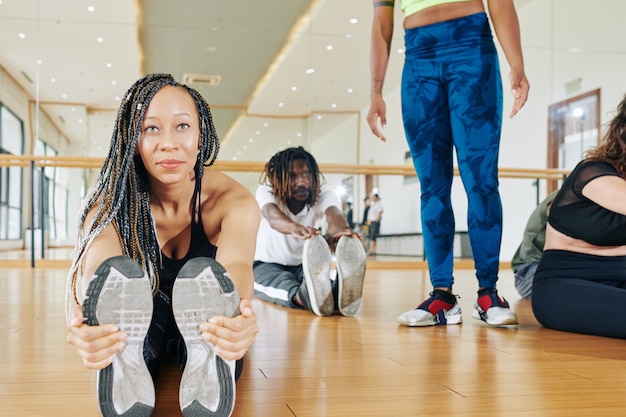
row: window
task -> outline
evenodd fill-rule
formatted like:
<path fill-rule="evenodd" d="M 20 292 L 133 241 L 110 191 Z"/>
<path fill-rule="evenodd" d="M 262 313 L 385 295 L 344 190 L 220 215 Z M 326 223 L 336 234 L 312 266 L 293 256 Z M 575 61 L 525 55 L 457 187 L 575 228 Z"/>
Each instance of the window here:
<path fill-rule="evenodd" d="M 22 235 L 22 181 L 23 179 L 22 168 L 18 167 L 0 167 L 0 239 L 8 240 L 21 239 Z M 23 125 L 22 121 L 7 108 L 0 103 L 0 153 L 18 155 L 23 154 L 24 140 Z"/>

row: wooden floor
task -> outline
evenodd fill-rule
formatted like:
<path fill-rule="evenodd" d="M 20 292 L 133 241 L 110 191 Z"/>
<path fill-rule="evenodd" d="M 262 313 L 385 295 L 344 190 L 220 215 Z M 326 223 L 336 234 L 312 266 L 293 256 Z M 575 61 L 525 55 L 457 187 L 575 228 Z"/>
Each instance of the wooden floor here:
<path fill-rule="evenodd" d="M 626 415 L 626 341 L 556 332 L 542 328 L 534 319 L 528 301 L 517 297 L 510 271 L 502 271 L 499 289 L 520 315 L 520 327 L 513 329 L 490 328 L 471 317 L 476 283 L 471 270 L 456 271 L 456 291 L 459 295 L 465 322 L 461 325 L 421 328 L 399 327 L 395 320 L 400 313 L 415 306 L 431 289 L 425 272 L 419 271 L 374 269 L 367 272 L 362 312 L 354 318 L 338 316 L 320 318 L 304 311 L 288 310 L 254 300 L 262 331 L 247 357 L 245 370 L 238 384 L 234 416 L 288 417 L 359 416 L 393 417 L 410 416 L 474 417 Z M 35 416 L 99 416 L 95 393 L 95 373 L 85 369 L 65 339 L 66 334 L 63 309 L 65 269 L 0 269 L 0 416 L 12 417 Z M 153 416 L 181 416 L 177 402 L 179 372 L 172 366 L 157 384 L 157 404 Z"/>

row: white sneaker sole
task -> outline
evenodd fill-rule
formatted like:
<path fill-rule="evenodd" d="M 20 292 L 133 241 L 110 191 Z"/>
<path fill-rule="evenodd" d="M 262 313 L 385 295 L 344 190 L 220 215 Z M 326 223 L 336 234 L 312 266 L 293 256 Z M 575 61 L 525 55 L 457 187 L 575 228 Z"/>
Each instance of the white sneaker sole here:
<path fill-rule="evenodd" d="M 97 377 L 98 397 L 100 411 L 104 417 L 131 416 L 138 417 L 151 416 L 155 402 L 155 394 L 153 381 L 143 357 L 143 344 L 152 319 L 153 301 L 150 282 L 145 272 L 134 260 L 124 255 L 105 260 L 96 270 L 93 278 L 89 284 L 83 306 L 83 313 L 87 325 L 114 324 L 121 330 L 127 333 L 126 345 L 123 350 L 114 355 L 113 362 L 105 368 L 98 371 Z"/>
<path fill-rule="evenodd" d="M 339 239 L 335 252 L 338 284 L 338 306 L 341 313 L 345 316 L 354 316 L 361 310 L 363 286 L 366 269 L 366 254 L 360 239 L 353 237 L 344 236 Z"/>
<path fill-rule="evenodd" d="M 321 235 L 306 240 L 304 244 L 302 268 L 309 295 L 311 308 L 316 315 L 321 316 L 327 316 L 333 314 L 335 306 L 330 277 L 330 272 L 332 257 L 329 246 Z"/>
<path fill-rule="evenodd" d="M 217 356 L 214 351 L 214 346 L 208 343 L 202 338 L 199 326 L 210 318 L 217 315 L 231 317 L 237 313 L 240 299 L 233 283 L 224 268 L 211 258 L 195 258 L 188 261 L 181 269 L 175 280 L 172 293 L 172 307 L 175 321 L 185 342 L 187 357 L 179 388 L 179 399 L 180 407 L 185 417 L 205 416 L 224 417 L 230 416 L 234 408 L 235 398 L 234 361 L 227 361 Z"/>

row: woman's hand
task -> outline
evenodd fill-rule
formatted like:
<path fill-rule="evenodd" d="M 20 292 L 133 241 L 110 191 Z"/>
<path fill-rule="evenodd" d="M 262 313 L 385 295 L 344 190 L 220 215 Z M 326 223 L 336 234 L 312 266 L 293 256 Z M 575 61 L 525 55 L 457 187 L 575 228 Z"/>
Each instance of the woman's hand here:
<path fill-rule="evenodd" d="M 69 344 L 72 345 L 82 359 L 83 363 L 86 368 L 99 370 L 104 368 L 112 362 L 114 354 L 121 351 L 125 347 L 126 333 L 119 330 L 114 324 L 106 324 L 95 326 L 90 326 L 84 323 L 84 319 L 80 307 L 77 306 L 72 309 L 68 335 L 66 339 Z"/>
<path fill-rule="evenodd" d="M 208 322 L 203 323 L 200 327 L 203 339 L 212 344 L 215 348 L 215 353 L 222 358 L 226 360 L 237 360 L 243 357 L 249 348 L 254 342 L 259 329 L 257 323 L 257 317 L 252 308 L 252 302 L 248 299 L 242 299 L 240 303 L 240 314 L 235 317 L 231 318 L 223 316 L 217 316 L 210 318 Z"/>

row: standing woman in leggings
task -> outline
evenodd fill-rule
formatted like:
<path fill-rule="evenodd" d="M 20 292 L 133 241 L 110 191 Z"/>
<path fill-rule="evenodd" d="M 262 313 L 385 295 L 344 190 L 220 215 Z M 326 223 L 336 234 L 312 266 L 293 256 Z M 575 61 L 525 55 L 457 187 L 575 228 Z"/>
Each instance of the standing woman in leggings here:
<path fill-rule="evenodd" d="M 451 201 L 451 186 L 453 178 L 453 147 L 456 151 L 459 171 L 468 199 L 468 226 L 478 282 L 478 296 L 473 316 L 495 326 L 517 324 L 517 316 L 496 291 L 502 228 L 502 209 L 498 186 L 498 157 L 502 118 L 502 83 L 498 58 L 483 0 L 400 0 L 405 17 L 404 23 L 406 52 L 401 88 L 403 118 L 405 133 L 421 188 L 421 218 L 425 249 L 433 291 L 427 300 L 398 318 L 400 324 L 410 326 L 425 326 L 441 324 L 457 324 L 462 322 L 461 310 L 453 293 L 453 248 L 455 225 Z M 387 140 L 379 128 L 386 126 L 386 107 L 382 93 L 394 26 L 394 1 L 374 1 L 371 53 L 372 84 L 370 109 L 367 119 L 373 133 L 383 141 Z M 529 86 L 524 70 L 518 19 L 512 0 L 487 0 L 489 16 L 510 67 L 509 87 L 515 99 L 510 116 L 514 116 L 526 102 Z"/>
<path fill-rule="evenodd" d="M 535 275 L 531 300 L 533 311 L 538 321 L 545 327 L 563 331 L 626 339 L 626 326 L 621 319 L 626 313 L 626 97 L 624 97 L 600 145 L 587 153 L 586 158 L 577 165 L 564 182 L 553 203 L 548 218 L 544 251 Z"/>

